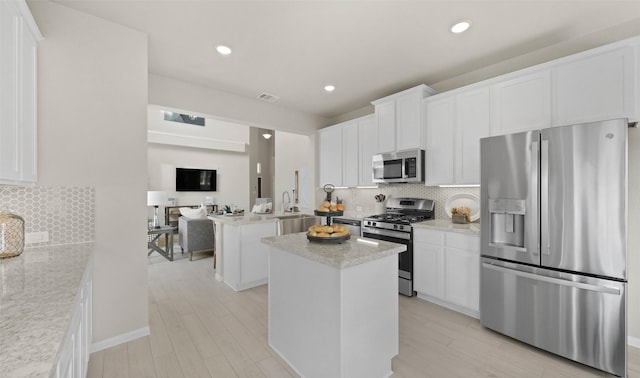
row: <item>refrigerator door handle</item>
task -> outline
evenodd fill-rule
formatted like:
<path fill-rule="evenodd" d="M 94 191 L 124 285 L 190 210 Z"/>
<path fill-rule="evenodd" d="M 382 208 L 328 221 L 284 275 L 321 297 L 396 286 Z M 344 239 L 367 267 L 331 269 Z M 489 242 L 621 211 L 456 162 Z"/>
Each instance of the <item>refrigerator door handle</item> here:
<path fill-rule="evenodd" d="M 595 285 L 578 282 L 557 278 L 540 275 L 508 268 L 495 265 L 489 263 L 483 262 L 482 267 L 486 269 L 489 269 L 504 273 L 511 274 L 517 276 L 560 285 L 564 286 L 573 287 L 585 290 L 616 295 L 620 295 L 620 289 L 616 287 Z"/>
<path fill-rule="evenodd" d="M 550 255 L 550 249 L 549 208 L 549 141 L 543 139 L 540 143 L 540 218 L 540 228 L 541 250 L 541 254 Z"/>
<path fill-rule="evenodd" d="M 531 143 L 532 168 L 531 166 L 531 207 L 530 211 L 532 224 L 529 227 L 529 233 L 530 237 L 537 239 L 536 248 L 531 251 L 532 255 L 540 255 L 540 242 L 538 237 L 539 217 L 539 188 L 540 166 L 539 158 L 540 152 L 540 144 L 537 140 Z"/>

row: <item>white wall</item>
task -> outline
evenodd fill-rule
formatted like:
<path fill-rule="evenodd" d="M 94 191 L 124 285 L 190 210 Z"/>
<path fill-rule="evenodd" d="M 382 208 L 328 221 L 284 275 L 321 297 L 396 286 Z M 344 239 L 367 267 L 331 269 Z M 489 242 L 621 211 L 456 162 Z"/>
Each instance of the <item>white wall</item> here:
<path fill-rule="evenodd" d="M 94 270 L 94 323 L 93 343 L 99 343 L 117 337 L 134 337 L 148 331 L 148 302 L 146 240 L 146 178 L 147 40 L 144 34 L 67 8 L 51 2 L 31 1 L 28 4 L 44 37 L 39 45 L 38 78 L 38 142 L 39 186 L 91 186 L 95 188 L 96 236 Z"/>
<path fill-rule="evenodd" d="M 327 124 L 327 119 L 280 107 L 275 103 L 271 103 L 239 96 L 149 73 L 149 103 L 161 107 L 166 107 L 191 111 L 232 122 L 245 124 L 245 125 L 308 135 L 313 134 L 317 128 Z"/>
<path fill-rule="evenodd" d="M 298 135 L 285 132 L 276 132 L 275 137 L 275 178 L 274 209 L 280 211 L 282 204 L 282 194 L 285 190 L 288 191 L 293 204 L 292 188 L 294 188 L 295 178 L 295 171 L 299 170 L 300 200 L 300 209 L 315 210 L 315 158 L 316 154 L 315 147 L 315 135 L 309 136 Z"/>
<path fill-rule="evenodd" d="M 244 125 L 209 118 L 205 118 L 205 127 L 174 122 L 165 121 L 162 111 L 157 106 L 150 106 L 148 110 L 148 130 L 157 131 L 190 137 L 205 138 L 226 141 L 232 144 L 240 144 L 245 146 L 247 152 L 237 152 L 153 143 L 148 143 L 148 189 L 166 191 L 169 197 L 175 197 L 178 205 L 198 205 L 204 202 L 204 196 L 212 196 L 218 205 L 234 204 L 242 209 L 249 210 L 249 155 L 247 146 L 250 141 L 250 128 Z M 184 168 L 217 169 L 217 190 L 213 192 L 175 192 L 175 171 L 177 167 Z M 175 138 L 170 138 L 169 142 Z"/>
<path fill-rule="evenodd" d="M 162 190 L 168 192 L 169 196 L 175 196 L 177 200 L 177 205 L 198 205 L 204 202 L 204 196 L 212 196 L 220 208 L 226 204 L 230 206 L 234 204 L 245 211 L 250 211 L 249 202 L 249 153 L 242 153 L 202 149 L 156 144 L 149 144 L 147 149 L 148 153 L 148 159 L 147 168 L 149 176 L 148 186 L 150 190 Z M 217 192 L 175 192 L 175 167 L 190 168 L 217 169 Z"/>

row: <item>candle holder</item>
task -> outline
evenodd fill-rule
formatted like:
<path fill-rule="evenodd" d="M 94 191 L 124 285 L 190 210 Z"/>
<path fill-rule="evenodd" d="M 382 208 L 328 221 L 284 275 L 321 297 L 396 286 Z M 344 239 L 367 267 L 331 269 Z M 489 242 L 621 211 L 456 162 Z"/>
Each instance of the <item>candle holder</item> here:
<path fill-rule="evenodd" d="M 5 210 L 6 211 L 0 212 L 0 259 L 14 257 L 20 255 L 24 249 L 24 233 L 25 235 L 24 219 L 20 216 Z"/>

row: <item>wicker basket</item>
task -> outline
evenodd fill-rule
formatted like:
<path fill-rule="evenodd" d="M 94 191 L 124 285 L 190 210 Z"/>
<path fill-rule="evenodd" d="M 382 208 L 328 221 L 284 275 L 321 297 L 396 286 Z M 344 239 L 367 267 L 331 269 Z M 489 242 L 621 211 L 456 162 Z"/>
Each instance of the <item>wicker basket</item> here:
<path fill-rule="evenodd" d="M 455 223 L 460 224 L 464 224 L 469 223 L 468 218 L 463 214 L 452 214 L 452 222 Z"/>

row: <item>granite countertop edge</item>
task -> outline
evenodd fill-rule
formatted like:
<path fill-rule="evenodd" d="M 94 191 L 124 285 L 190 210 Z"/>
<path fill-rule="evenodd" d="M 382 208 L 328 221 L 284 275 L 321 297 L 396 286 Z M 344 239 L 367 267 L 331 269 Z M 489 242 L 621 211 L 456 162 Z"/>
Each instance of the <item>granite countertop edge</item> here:
<path fill-rule="evenodd" d="M 450 232 L 461 233 L 471 235 L 480 235 L 480 223 L 476 222 L 465 224 L 460 224 L 452 223 L 451 220 L 436 219 L 415 223 L 411 225 L 416 229 L 429 229 Z"/>
<path fill-rule="evenodd" d="M 300 257 L 326 265 L 338 269 L 344 269 L 380 259 L 392 255 L 398 254 L 406 250 L 406 246 L 401 244 L 357 237 L 352 235 L 350 239 L 342 243 L 315 243 L 308 240 L 305 232 L 279 236 L 262 238 L 263 243 Z M 369 242 L 359 242 L 358 239 L 362 239 Z"/>
<path fill-rule="evenodd" d="M 83 277 L 94 250 L 95 242 L 65 245 L 26 248 L 20 256 L 0 260 L 0 271 L 4 279 L 0 283 L 0 335 L 0 376 L 9 377 L 48 377 L 52 374 L 78 301 Z"/>
<path fill-rule="evenodd" d="M 241 225 L 276 222 L 278 221 L 280 217 L 286 217 L 294 215 L 314 217 L 313 212 L 301 211 L 303 212 L 290 212 L 286 213 L 280 212 L 262 214 L 254 213 L 250 213 L 239 216 L 229 216 L 221 215 L 209 216 L 208 218 L 216 222 L 234 225 Z"/>

